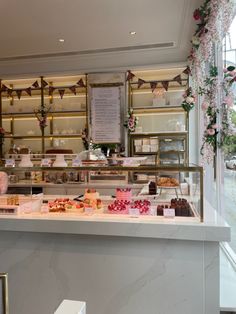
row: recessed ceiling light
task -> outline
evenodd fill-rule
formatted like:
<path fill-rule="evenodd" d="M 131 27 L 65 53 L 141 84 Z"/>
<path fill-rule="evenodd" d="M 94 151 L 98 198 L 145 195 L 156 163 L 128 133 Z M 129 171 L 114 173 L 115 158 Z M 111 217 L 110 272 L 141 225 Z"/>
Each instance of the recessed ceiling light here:
<path fill-rule="evenodd" d="M 136 33 L 137 32 L 133 31 L 128 32 L 131 34 L 129 35 L 136 35 Z"/>
<path fill-rule="evenodd" d="M 59 42 L 63 43 L 64 41 L 65 43 L 65 40 L 61 38 L 60 40 L 59 38 Z"/>

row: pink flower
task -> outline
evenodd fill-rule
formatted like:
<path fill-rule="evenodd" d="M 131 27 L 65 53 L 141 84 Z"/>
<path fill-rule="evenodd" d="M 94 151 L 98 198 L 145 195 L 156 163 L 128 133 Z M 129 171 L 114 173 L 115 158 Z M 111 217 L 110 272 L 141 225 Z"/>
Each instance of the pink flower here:
<path fill-rule="evenodd" d="M 224 68 L 223 71 L 225 73 L 229 72 L 228 71 L 227 68 Z"/>
<path fill-rule="evenodd" d="M 234 104 L 234 100 L 233 100 L 232 96 L 226 96 L 224 100 L 224 102 L 228 107 L 232 108 Z"/>
<path fill-rule="evenodd" d="M 196 21 L 200 19 L 201 17 L 200 10 L 198 9 L 196 9 L 193 14 L 193 16 Z"/>
<path fill-rule="evenodd" d="M 215 134 L 215 129 L 211 128 L 209 129 L 207 129 L 207 134 L 212 136 L 213 135 Z"/>
<path fill-rule="evenodd" d="M 218 124 L 214 124 L 210 127 L 212 127 L 212 129 L 216 129 L 220 127 L 219 126 Z"/>
<path fill-rule="evenodd" d="M 201 105 L 203 111 L 206 111 L 208 109 L 209 105 L 209 103 L 205 101 L 205 102 L 202 103 L 202 107 Z"/>

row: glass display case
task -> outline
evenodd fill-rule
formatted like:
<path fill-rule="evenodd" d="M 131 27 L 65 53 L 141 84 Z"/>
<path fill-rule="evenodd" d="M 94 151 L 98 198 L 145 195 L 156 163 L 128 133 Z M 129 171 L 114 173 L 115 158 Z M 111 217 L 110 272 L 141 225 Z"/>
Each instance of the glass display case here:
<path fill-rule="evenodd" d="M 33 213 L 53 215 L 105 215 L 128 215 L 132 217 L 138 216 L 180 219 L 187 219 L 198 222 L 203 222 L 203 169 L 195 165 L 175 165 L 139 166 L 124 166 L 121 161 L 115 165 L 111 166 L 102 164 L 94 165 L 58 167 L 45 167 L 37 166 L 20 168 L 18 164 L 14 167 L 0 167 L 1 194 L 0 199 L 1 204 L 0 214 L 7 214 L 24 215 L 28 213 Z M 47 187 L 56 188 L 54 193 L 47 194 Z M 59 187 L 68 189 L 66 193 L 56 192 Z M 7 178 L 9 183 L 7 189 Z"/>

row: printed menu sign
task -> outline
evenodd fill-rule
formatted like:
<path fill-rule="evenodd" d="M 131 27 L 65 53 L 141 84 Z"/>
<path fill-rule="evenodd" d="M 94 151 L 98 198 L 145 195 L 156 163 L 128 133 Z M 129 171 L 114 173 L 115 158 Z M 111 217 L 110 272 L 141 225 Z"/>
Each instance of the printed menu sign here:
<path fill-rule="evenodd" d="M 91 130 L 92 128 L 91 136 L 94 143 L 120 143 L 121 139 L 121 117 L 120 110 L 121 112 L 120 103 L 120 87 L 97 87 L 92 89 L 91 106 Z"/>

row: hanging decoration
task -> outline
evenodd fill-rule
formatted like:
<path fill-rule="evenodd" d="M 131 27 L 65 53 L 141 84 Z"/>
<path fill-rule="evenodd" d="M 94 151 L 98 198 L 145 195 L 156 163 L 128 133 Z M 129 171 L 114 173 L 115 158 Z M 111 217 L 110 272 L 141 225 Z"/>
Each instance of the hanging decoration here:
<path fill-rule="evenodd" d="M 214 158 L 217 146 L 221 146 L 224 143 L 230 128 L 230 114 L 227 106 L 225 102 L 220 111 L 217 109 L 216 100 L 218 89 L 221 85 L 225 86 L 225 82 L 220 81 L 217 72 L 217 68 L 213 66 L 207 67 L 206 62 L 209 64 L 214 64 L 214 45 L 217 43 L 221 43 L 233 19 L 235 8 L 234 0 L 205 0 L 203 4 L 193 12 L 193 17 L 196 22 L 196 30 L 191 40 L 192 46 L 189 57 L 190 66 L 189 71 L 192 76 L 192 84 L 193 92 L 201 95 L 203 99 L 201 106 L 204 114 L 204 124 L 205 130 L 203 136 L 201 151 L 203 162 L 211 163 Z M 218 127 L 217 122 L 219 119 L 218 115 L 220 112 L 223 115 L 222 120 L 222 125 Z M 226 97 L 226 103 L 228 98 Z"/>
<path fill-rule="evenodd" d="M 29 87 L 25 89 L 25 92 L 30 96 L 32 96 L 31 87 Z"/>
<path fill-rule="evenodd" d="M 70 91 L 75 95 L 76 95 L 76 86 L 75 85 L 70 87 L 69 86 Z"/>
<path fill-rule="evenodd" d="M 19 100 L 20 100 L 22 94 L 22 90 L 18 89 L 20 90 L 16 90 L 16 93 Z"/>
<path fill-rule="evenodd" d="M 86 86 L 82 78 L 77 82 L 77 85 L 80 87 L 86 87 Z"/>
<path fill-rule="evenodd" d="M 49 91 L 49 96 L 52 96 L 53 93 L 56 88 L 50 85 L 48 89 Z"/>
<path fill-rule="evenodd" d="M 37 80 L 31 85 L 35 88 L 39 88 L 39 84 Z"/>
<path fill-rule="evenodd" d="M 174 77 L 173 79 L 169 80 L 155 81 L 149 82 L 152 93 L 157 87 L 158 83 L 161 83 L 166 92 L 167 91 L 168 91 L 170 81 L 175 81 L 181 85 L 182 85 L 182 81 L 181 74 L 189 75 L 191 72 L 189 66 L 187 66 L 182 72 L 182 73 Z M 127 74 L 126 81 L 132 81 L 136 75 L 129 70 L 128 69 Z M 140 78 L 137 78 L 138 84 L 138 88 L 140 88 L 143 84 L 147 83 L 146 81 Z"/>
<path fill-rule="evenodd" d="M 49 112 L 51 108 L 50 107 L 48 108 L 42 108 L 41 106 L 41 108 L 34 111 L 36 117 L 39 122 L 39 126 L 41 130 L 42 130 L 47 127 L 47 117 Z"/>
<path fill-rule="evenodd" d="M 3 84 L 2 83 L 1 91 L 4 92 L 8 90 L 7 86 Z"/>
<path fill-rule="evenodd" d="M 65 92 L 65 89 L 59 89 L 58 91 L 60 95 L 60 97 L 62 100 Z"/>
<path fill-rule="evenodd" d="M 124 125 L 128 130 L 130 132 L 135 132 L 136 127 L 138 123 L 138 117 L 134 116 L 133 110 L 131 108 L 128 112 L 127 118 L 128 118 L 127 120 L 124 124 Z"/>
<path fill-rule="evenodd" d="M 185 92 L 183 95 L 183 101 L 181 105 L 182 105 L 183 109 L 187 112 L 188 112 L 194 108 L 195 102 L 195 95 L 194 97 L 192 89 L 190 86 Z"/>
<path fill-rule="evenodd" d="M 48 84 L 44 79 L 43 80 L 42 78 L 41 83 L 43 88 L 44 88 L 49 85 Z"/>

